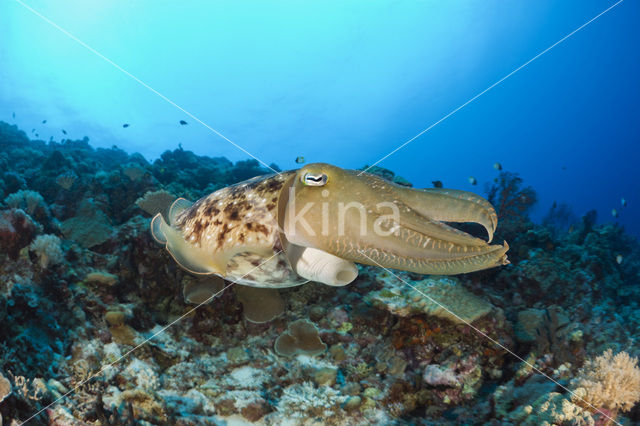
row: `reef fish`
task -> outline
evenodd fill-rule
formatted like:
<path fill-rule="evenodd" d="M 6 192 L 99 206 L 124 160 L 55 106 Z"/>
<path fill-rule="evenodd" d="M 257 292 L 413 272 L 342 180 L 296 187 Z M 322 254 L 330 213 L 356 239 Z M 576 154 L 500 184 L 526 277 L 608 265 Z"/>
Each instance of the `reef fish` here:
<path fill-rule="evenodd" d="M 298 156 L 297 158 L 296 156 L 295 162 L 298 164 L 303 164 L 305 162 L 305 158 L 302 156 Z"/>
<path fill-rule="evenodd" d="M 313 281 L 335 286 L 343 286 L 353 281 L 358 275 L 357 263 L 420 273 L 449 275 L 476 271 L 508 264 L 507 255 L 508 245 L 490 245 L 497 223 L 497 213 L 487 200 L 470 192 L 450 189 L 416 189 L 398 185 L 371 174 L 342 169 L 325 163 L 313 163 L 300 169 L 256 178 L 216 191 L 193 203 L 181 198 L 175 201 L 169 210 L 167 220 L 159 213 L 152 219 L 151 230 L 155 240 L 162 244 L 182 267 L 196 274 L 212 274 L 242 285 L 267 288 L 290 287 Z M 445 222 L 476 222 L 484 227 L 488 235 L 487 241 L 448 226 Z"/>

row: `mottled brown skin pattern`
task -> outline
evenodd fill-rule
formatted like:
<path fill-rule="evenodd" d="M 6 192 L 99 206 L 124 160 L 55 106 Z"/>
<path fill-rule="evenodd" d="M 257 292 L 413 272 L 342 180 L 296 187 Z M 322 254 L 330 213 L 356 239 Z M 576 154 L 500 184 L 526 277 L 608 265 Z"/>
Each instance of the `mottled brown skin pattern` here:
<path fill-rule="evenodd" d="M 265 285 L 281 286 L 298 285 L 305 282 L 292 271 L 285 257 L 281 252 L 282 248 L 278 235 L 277 218 L 277 200 L 285 182 L 293 172 L 286 172 L 279 175 L 258 177 L 236 185 L 221 189 L 199 200 L 190 208 L 180 213 L 175 219 L 175 227 L 182 232 L 184 239 L 192 245 L 209 251 L 213 257 L 221 256 L 229 252 L 237 252 L 226 264 L 226 278 L 250 285 Z M 275 255 L 271 260 L 266 260 Z"/>
<path fill-rule="evenodd" d="M 221 189 L 199 200 L 190 208 L 181 213 L 176 219 L 175 228 L 182 230 L 184 238 L 196 247 L 212 249 L 216 252 L 223 251 L 233 245 L 244 244 L 273 246 L 278 243 L 276 236 L 276 208 L 279 192 L 282 188 L 287 175 L 282 174 L 264 178 L 257 178 L 253 180 Z"/>

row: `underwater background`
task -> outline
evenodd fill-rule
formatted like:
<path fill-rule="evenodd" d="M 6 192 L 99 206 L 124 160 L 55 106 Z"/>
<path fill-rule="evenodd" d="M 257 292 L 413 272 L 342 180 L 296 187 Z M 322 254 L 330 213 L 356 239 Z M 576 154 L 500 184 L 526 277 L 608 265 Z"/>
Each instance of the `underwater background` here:
<path fill-rule="evenodd" d="M 0 2 L 0 388 L 0 412 L 6 424 L 610 424 L 640 424 L 640 344 L 639 145 L 640 5 L 636 1 L 276 2 L 64 2 L 8 0 Z M 508 241 L 510 265 L 456 276 L 423 275 L 360 265 L 357 281 L 339 288 L 313 283 L 258 295 L 234 285 L 203 306 L 192 303 L 184 289 L 200 289 L 207 278 L 185 272 L 149 233 L 150 219 L 179 196 L 194 201 L 217 190 L 259 175 L 298 168 L 317 161 L 369 172 L 405 187 L 465 189 L 490 200 L 499 217 L 494 242 Z"/>

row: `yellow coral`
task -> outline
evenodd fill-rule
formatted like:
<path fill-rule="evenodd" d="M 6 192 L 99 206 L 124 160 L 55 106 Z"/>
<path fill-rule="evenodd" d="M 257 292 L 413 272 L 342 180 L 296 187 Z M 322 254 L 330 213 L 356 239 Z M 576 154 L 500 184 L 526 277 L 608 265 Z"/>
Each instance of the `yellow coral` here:
<path fill-rule="evenodd" d="M 629 411 L 640 399 L 640 369 L 637 364 L 638 360 L 629 356 L 629 354 L 623 351 L 613 356 L 611 348 L 593 360 L 587 361 L 572 383 L 577 390 L 572 398 L 575 403 L 585 406 L 585 402 L 592 405 L 584 408 L 605 408 L 614 412 L 620 411 Z"/>

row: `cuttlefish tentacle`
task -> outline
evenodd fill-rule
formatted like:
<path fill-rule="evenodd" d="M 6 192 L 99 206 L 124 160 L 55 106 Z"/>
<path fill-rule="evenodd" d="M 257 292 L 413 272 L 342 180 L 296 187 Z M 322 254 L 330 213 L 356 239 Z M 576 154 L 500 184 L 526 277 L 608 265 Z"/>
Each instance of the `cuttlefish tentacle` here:
<path fill-rule="evenodd" d="M 428 274 L 459 274 L 494 267 L 508 263 L 506 256 L 508 245 L 489 245 L 483 240 L 451 227 L 438 220 L 474 222 L 484 225 L 491 239 L 497 220 L 493 208 L 479 197 L 462 191 L 427 191 L 404 188 L 371 175 L 360 175 L 326 164 L 312 164 L 298 171 L 299 179 L 294 179 L 295 207 L 290 201 L 287 216 L 298 221 L 285 220 L 285 235 L 292 244 L 319 249 L 351 261 Z M 336 218 L 337 223 L 329 223 L 325 217 Z M 315 202 L 318 208 L 306 208 Z M 310 181 L 305 184 L 305 176 L 310 176 Z"/>
<path fill-rule="evenodd" d="M 420 190 L 405 188 L 400 188 L 399 197 L 407 204 L 425 216 L 437 221 L 456 222 L 471 222 L 480 224 L 486 229 L 488 236 L 487 242 L 491 242 L 497 225 L 497 215 L 494 208 L 486 199 L 467 191 L 437 188 Z"/>
<path fill-rule="evenodd" d="M 486 229 L 488 236 L 487 242 L 491 242 L 497 223 L 497 215 L 494 208 L 486 199 L 468 191 L 436 188 L 428 189 L 419 189 L 409 188 L 397 185 L 388 185 L 380 184 L 377 176 L 366 174 L 368 180 L 364 182 L 378 192 L 383 191 L 387 198 L 400 201 L 423 216 L 435 221 L 458 222 L 471 222 L 480 224 Z M 449 232 L 454 232 L 449 227 Z M 461 234 L 468 235 L 462 231 Z"/>

